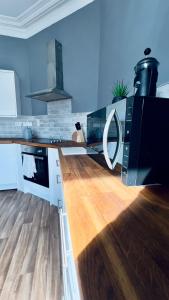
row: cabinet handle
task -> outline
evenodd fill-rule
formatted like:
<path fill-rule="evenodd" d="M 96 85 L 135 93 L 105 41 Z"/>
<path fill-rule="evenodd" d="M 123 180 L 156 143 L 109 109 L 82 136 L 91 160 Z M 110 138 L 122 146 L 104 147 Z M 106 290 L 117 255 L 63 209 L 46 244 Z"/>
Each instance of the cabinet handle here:
<path fill-rule="evenodd" d="M 59 209 L 60 226 L 61 232 L 61 238 L 62 250 L 63 264 L 66 269 L 68 265 L 67 260 L 66 246 L 65 237 L 65 233 L 63 219 L 63 214 L 62 209 Z"/>
<path fill-rule="evenodd" d="M 61 179 L 60 175 L 56 175 L 57 180 L 57 184 L 61 184 Z"/>
<path fill-rule="evenodd" d="M 112 109 L 112 110 L 109 115 L 107 119 L 107 121 L 104 129 L 103 136 L 103 146 L 104 156 L 108 166 L 112 171 L 114 169 L 118 160 L 118 158 L 122 144 L 122 128 L 121 123 L 118 117 L 118 115 L 115 109 Z M 107 147 L 108 141 L 108 133 L 111 122 L 113 117 L 114 117 L 117 129 L 117 133 L 118 135 L 117 140 L 117 144 L 113 160 L 111 161 L 109 157 L 108 150 L 108 145 Z"/>
<path fill-rule="evenodd" d="M 62 200 L 58 199 L 58 209 L 62 209 L 63 207 Z"/>
<path fill-rule="evenodd" d="M 56 160 L 56 164 L 58 168 L 60 166 L 59 161 L 60 160 Z"/>
<path fill-rule="evenodd" d="M 33 155 L 35 154 L 31 154 L 27 153 L 29 154 L 25 153 L 23 154 L 22 155 L 22 159 L 24 156 L 24 154 L 33 156 L 34 158 L 40 160 L 44 160 L 44 157 Z"/>

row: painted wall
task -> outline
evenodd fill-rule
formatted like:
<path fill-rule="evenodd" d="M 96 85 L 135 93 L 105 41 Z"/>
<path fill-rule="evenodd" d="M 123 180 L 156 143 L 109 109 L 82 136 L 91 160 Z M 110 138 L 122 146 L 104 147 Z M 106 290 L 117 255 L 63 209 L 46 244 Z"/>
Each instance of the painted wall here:
<path fill-rule="evenodd" d="M 99 73 L 99 43 L 100 33 L 99 4 L 97 0 L 94 4 L 89 5 L 64 19 L 27 40 L 8 37 L 0 36 L 0 68 L 8 69 L 12 69 L 16 71 L 20 80 L 22 115 L 42 115 L 47 113 L 47 105 L 43 102 L 26 98 L 25 95 L 37 90 L 47 88 L 47 45 L 48 41 L 55 38 L 59 40 L 63 46 L 63 58 L 64 82 L 65 90 L 73 96 L 73 112 L 91 111 L 97 108 L 98 77 Z"/>
<path fill-rule="evenodd" d="M 94 0 L 96 1 L 27 40 L 5 37 L 0 36 L 0 68 L 14 69 L 18 73 L 21 83 L 22 114 L 29 114 L 38 115 L 46 114 L 47 108 L 45 103 L 38 101 L 32 100 L 32 108 L 30 99 L 24 97 L 27 93 L 41 89 L 47 88 L 47 45 L 48 41 L 54 38 L 59 40 L 63 46 L 63 57 L 64 79 L 65 90 L 73 96 L 73 112 L 91 111 L 112 102 L 112 86 L 115 81 L 123 79 L 129 86 L 131 93 L 133 92 L 134 66 L 143 56 L 143 52 L 146 47 L 152 48 L 152 55 L 156 57 L 160 62 L 158 84 L 169 82 L 168 61 L 169 45 L 168 41 L 169 29 L 168 12 L 169 14 L 169 4 L 168 0 L 164 0 L 161 6 L 161 0 L 149 0 L 145 1 L 133 0 Z"/>
<path fill-rule="evenodd" d="M 65 90 L 73 96 L 72 104 L 73 108 L 73 112 L 91 111 L 97 108 L 98 90 L 99 58 L 100 32 L 99 24 L 100 20 L 99 1 L 94 1 L 96 2 L 89 5 L 64 19 L 27 40 L 27 44 L 29 57 L 31 85 L 31 91 L 34 91 L 47 88 L 47 45 L 48 41 L 55 38 L 62 43 L 63 49 L 63 62 L 64 84 Z M 42 114 L 46 114 L 46 104 L 40 101 L 32 101 L 32 107 L 33 115 Z"/>
<path fill-rule="evenodd" d="M 145 48 L 149 46 L 152 50 L 152 55 L 158 59 L 160 63 L 158 84 L 164 83 L 169 81 L 169 64 L 168 60 L 169 46 L 168 38 L 169 34 L 169 21 L 168 17 L 169 11 L 169 4 L 168 0 L 148 0 L 144 1 L 134 0 L 130 0 L 126 1 L 122 0 L 100 0 L 101 8 L 101 19 L 100 24 L 101 32 L 100 55 L 99 85 L 98 96 L 98 108 L 112 102 L 112 86 L 115 81 L 123 79 L 129 86 L 131 92 L 133 92 L 134 68 L 135 64 L 142 58 L 144 57 L 143 53 Z"/>
<path fill-rule="evenodd" d="M 30 89 L 29 66 L 27 52 L 26 44 L 24 40 L 2 36 L 0 36 L 0 68 L 2 69 L 6 69 L 15 70 L 17 73 L 20 81 L 21 103 L 21 108 L 22 114 L 29 115 L 33 114 L 32 113 L 32 109 L 31 100 L 30 100 L 24 97 L 30 90 Z"/>

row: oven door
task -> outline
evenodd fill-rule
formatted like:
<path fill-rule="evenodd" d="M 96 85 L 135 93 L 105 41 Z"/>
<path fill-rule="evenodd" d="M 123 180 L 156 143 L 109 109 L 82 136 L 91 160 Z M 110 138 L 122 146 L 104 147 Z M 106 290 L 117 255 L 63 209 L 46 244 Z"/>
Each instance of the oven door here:
<path fill-rule="evenodd" d="M 44 155 L 40 155 L 32 153 L 22 152 L 22 154 L 30 155 L 34 156 L 36 168 L 36 172 L 37 171 L 32 178 L 29 178 L 24 175 L 24 179 L 31 182 L 38 184 L 45 187 L 49 188 L 49 180 L 48 163 L 48 156 Z M 23 161 L 23 158 L 22 159 Z"/>

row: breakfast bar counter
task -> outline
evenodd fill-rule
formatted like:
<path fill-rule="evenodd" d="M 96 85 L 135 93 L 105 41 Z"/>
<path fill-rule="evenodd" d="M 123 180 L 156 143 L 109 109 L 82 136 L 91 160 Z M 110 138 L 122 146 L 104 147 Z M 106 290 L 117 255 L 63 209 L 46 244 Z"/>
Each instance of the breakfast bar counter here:
<path fill-rule="evenodd" d="M 68 156 L 63 156 L 60 150 L 61 169 L 63 180 L 64 195 L 70 228 L 74 259 L 77 266 L 79 281 L 81 287 L 82 299 L 87 300 L 136 300 L 169 299 L 169 193 L 169 189 L 160 186 L 148 187 L 128 187 L 122 184 L 118 171 L 114 171 L 113 174 L 99 165 L 86 155 Z"/>

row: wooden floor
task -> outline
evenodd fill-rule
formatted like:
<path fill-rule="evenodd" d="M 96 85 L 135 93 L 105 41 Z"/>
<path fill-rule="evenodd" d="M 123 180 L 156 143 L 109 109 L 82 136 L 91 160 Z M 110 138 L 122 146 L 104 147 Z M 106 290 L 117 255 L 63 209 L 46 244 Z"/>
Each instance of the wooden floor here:
<path fill-rule="evenodd" d="M 61 278 L 60 255 L 59 224 L 57 209 L 54 206 L 50 207 L 49 203 L 37 197 L 20 192 L 12 191 L 5 192 L 0 192 L 0 300 L 55 300 L 61 300 Z"/>

